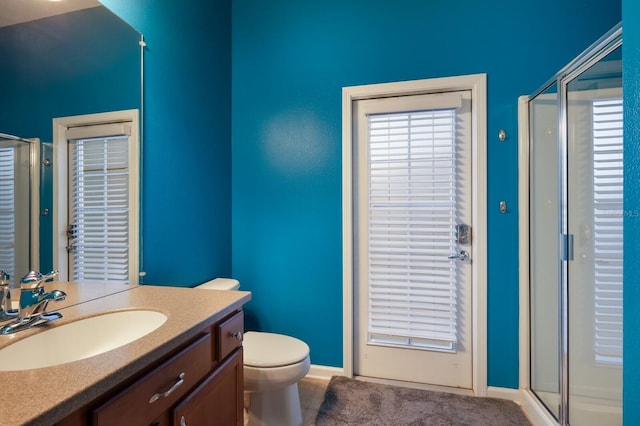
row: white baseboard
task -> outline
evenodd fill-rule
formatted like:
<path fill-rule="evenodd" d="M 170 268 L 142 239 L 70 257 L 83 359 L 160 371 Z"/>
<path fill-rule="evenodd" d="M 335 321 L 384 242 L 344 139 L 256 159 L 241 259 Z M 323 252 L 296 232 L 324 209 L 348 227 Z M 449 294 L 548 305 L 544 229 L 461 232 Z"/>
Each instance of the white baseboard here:
<path fill-rule="evenodd" d="M 557 426 L 558 424 L 555 419 L 543 406 L 536 397 L 532 395 L 530 391 L 522 389 L 515 389 L 495 387 L 488 387 L 486 396 L 489 397 L 510 400 L 520 405 L 523 411 L 533 426 Z"/>
<path fill-rule="evenodd" d="M 520 405 L 521 405 L 521 391 L 518 389 L 495 387 L 489 386 L 487 389 L 486 396 L 491 398 L 495 398 L 509 400 L 513 401 Z"/>
<path fill-rule="evenodd" d="M 533 425 L 538 426 L 557 426 L 558 423 L 555 419 L 529 390 L 520 390 L 521 398 L 521 407 L 525 414 Z"/>
<path fill-rule="evenodd" d="M 322 379 L 329 380 L 333 376 L 344 376 L 344 369 L 342 368 L 317 365 L 312 364 L 306 378 L 318 379 Z"/>

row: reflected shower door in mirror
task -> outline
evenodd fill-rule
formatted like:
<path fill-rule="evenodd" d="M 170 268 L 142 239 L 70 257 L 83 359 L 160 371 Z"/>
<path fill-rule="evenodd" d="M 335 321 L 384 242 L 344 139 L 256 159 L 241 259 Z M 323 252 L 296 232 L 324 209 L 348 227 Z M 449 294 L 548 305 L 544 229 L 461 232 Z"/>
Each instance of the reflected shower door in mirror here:
<path fill-rule="evenodd" d="M 568 160 L 568 233 L 573 236 L 573 261 L 567 262 L 569 279 L 568 294 L 568 361 L 569 421 L 572 426 L 622 424 L 622 368 L 623 238 L 623 178 L 622 47 L 620 46 L 574 78 L 566 85 Z"/>
<path fill-rule="evenodd" d="M 0 132 L 27 137 L 37 137 L 46 143 L 42 143 L 39 222 L 40 264 L 19 267 L 14 274 L 19 277 L 32 268 L 47 271 L 53 269 L 53 194 L 54 190 L 53 173 L 53 126 L 53 118 L 141 108 L 142 83 L 141 78 L 141 34 L 95 0 L 75 0 L 71 2 L 43 2 L 37 7 L 31 2 L 3 0 L 0 4 L 0 53 L 4 63 L 0 70 L 0 81 L 4 82 L 0 97 Z M 30 259 L 18 259 L 21 265 L 30 264 Z"/>
<path fill-rule="evenodd" d="M 559 202 L 560 198 L 558 122 L 558 84 L 554 84 L 529 102 L 530 144 L 530 167 L 532 171 L 530 178 L 530 321 L 531 356 L 530 377 L 531 388 L 554 416 L 559 419 L 560 393 L 560 304 L 560 254 L 559 250 L 560 218 Z"/>
<path fill-rule="evenodd" d="M 38 264 L 39 251 L 38 232 L 38 212 L 39 150 L 39 140 L 21 140 L 10 135 L 0 135 L 0 270 L 9 275 L 10 286 L 14 286 L 16 281 L 16 272 L 27 271 Z"/>

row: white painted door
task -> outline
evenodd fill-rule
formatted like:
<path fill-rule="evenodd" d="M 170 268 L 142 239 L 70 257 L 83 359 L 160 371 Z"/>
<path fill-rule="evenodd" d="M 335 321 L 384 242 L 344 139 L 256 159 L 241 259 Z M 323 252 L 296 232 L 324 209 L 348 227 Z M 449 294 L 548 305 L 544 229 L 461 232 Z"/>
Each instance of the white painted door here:
<path fill-rule="evenodd" d="M 393 97 L 355 101 L 353 114 L 355 179 L 354 188 L 355 253 L 354 316 L 354 374 L 362 376 L 472 389 L 472 269 L 471 230 L 465 232 L 459 225 L 472 225 L 472 172 L 471 90 L 444 93 Z"/>

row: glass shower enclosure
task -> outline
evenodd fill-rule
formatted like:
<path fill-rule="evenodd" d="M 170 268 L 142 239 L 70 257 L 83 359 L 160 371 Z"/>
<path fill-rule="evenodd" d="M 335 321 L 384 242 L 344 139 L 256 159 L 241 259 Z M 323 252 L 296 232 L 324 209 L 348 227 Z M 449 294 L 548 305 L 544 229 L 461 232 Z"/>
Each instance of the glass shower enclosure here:
<path fill-rule="evenodd" d="M 622 288 L 623 218 L 626 213 L 623 209 L 622 67 L 621 62 L 622 28 L 617 26 L 562 70 L 541 89 L 527 99 L 529 155 L 529 223 L 529 388 L 560 425 L 614 425 L 622 423 Z"/>

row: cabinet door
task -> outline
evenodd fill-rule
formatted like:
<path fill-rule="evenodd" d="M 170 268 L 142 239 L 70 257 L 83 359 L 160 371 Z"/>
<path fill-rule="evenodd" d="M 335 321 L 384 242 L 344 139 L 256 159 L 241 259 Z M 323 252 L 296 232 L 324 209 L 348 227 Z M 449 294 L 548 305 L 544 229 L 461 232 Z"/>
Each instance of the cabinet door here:
<path fill-rule="evenodd" d="M 173 411 L 174 425 L 179 426 L 243 426 L 243 370 L 242 347 L 237 352 L 225 361 L 216 371 L 206 378 L 204 382 L 188 395 L 183 400 Z"/>

